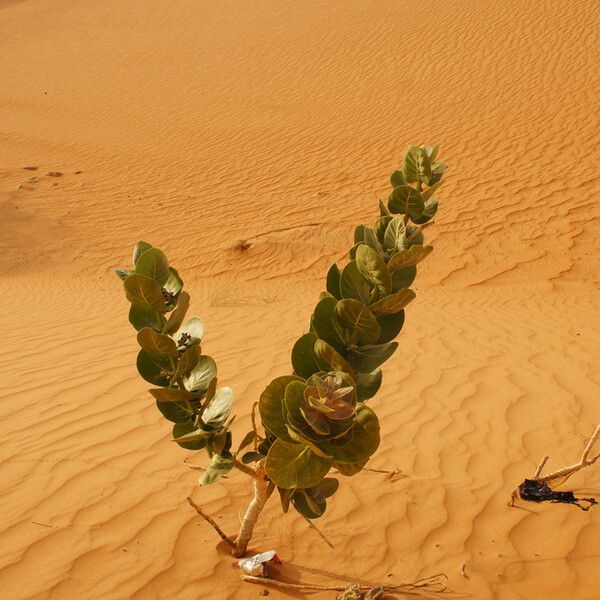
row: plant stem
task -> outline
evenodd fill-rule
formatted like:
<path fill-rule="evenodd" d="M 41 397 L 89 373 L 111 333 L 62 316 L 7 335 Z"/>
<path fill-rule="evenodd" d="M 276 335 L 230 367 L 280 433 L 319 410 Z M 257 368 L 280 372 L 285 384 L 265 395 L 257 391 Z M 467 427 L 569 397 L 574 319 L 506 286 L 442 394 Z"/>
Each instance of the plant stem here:
<path fill-rule="evenodd" d="M 259 476 L 257 472 L 240 461 L 240 460 L 236 459 L 234 461 L 234 467 L 236 468 L 247 475 L 255 479 L 259 479 Z"/>
<path fill-rule="evenodd" d="M 234 556 L 239 558 L 245 555 L 248 544 L 252 536 L 253 529 L 267 501 L 274 489 L 274 485 L 270 482 L 264 479 L 264 471 L 259 468 L 254 484 L 254 496 L 247 509 L 242 521 L 239 533 L 235 542 Z"/>

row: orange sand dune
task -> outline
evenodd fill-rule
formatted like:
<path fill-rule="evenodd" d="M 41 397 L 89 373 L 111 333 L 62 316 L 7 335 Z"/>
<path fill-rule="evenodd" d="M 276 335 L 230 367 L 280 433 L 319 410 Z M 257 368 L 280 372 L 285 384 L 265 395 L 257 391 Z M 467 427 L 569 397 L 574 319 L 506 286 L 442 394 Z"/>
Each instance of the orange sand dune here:
<path fill-rule="evenodd" d="M 249 429 L 249 409 L 271 377 L 289 372 L 289 349 L 305 328 L 329 263 L 343 258 L 356 223 L 370 222 L 408 143 L 439 143 L 449 165 L 439 218 L 428 234 L 436 250 L 422 267 L 398 353 L 386 365 L 384 385 L 373 405 L 382 420 L 383 440 L 371 467 L 399 469 L 407 476 L 395 481 L 371 472 L 347 480 L 319 524 L 336 547 L 331 551 L 297 514 L 284 515 L 273 500 L 258 527 L 253 549 L 279 548 L 289 579 L 324 583 L 331 572 L 344 581 L 401 581 L 445 571 L 453 589 L 479 600 L 534 598 L 592 600 L 599 598 L 598 546 L 600 509 L 585 513 L 567 505 L 506 507 L 511 490 L 548 451 L 554 467 L 575 460 L 600 416 L 599 211 L 598 28 L 600 5 L 592 1 L 527 3 L 515 1 L 233 2 L 130 0 L 0 2 L 1 111 L 0 152 L 0 262 L 2 303 L 0 479 L 0 599 L 256 599 L 261 589 L 244 583 L 213 532 L 184 502 L 189 493 L 232 534 L 249 497 L 241 474 L 203 490 L 195 486 L 198 474 L 182 464 L 188 453 L 174 445 L 135 368 L 136 341 L 126 318 L 127 304 L 111 268 L 128 263 L 132 244 L 142 237 L 165 249 L 186 279 L 195 311 L 208 321 L 204 349 L 218 360 L 221 381 L 236 391 L 236 436 Z M 570 481 L 580 494 L 600 494 L 600 467 L 581 472 Z M 230 248 L 237 241 L 291 225 L 301 228 L 260 236 L 244 254 Z"/>

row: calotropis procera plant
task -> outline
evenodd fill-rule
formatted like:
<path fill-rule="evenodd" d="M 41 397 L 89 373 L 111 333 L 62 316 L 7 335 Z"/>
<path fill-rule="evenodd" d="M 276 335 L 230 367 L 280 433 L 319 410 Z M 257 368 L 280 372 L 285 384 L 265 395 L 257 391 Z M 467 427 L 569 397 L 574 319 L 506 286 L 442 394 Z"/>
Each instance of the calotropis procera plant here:
<path fill-rule="evenodd" d="M 332 471 L 348 477 L 359 473 L 380 444 L 378 416 L 365 404 L 378 392 L 382 382 L 381 366 L 399 347 L 395 339 L 404 325 L 406 305 L 416 297 L 410 287 L 417 273 L 417 266 L 433 249 L 424 244 L 423 228 L 435 215 L 439 204 L 435 196 L 447 165 L 436 161 L 438 147 L 410 146 L 404 157 L 402 168 L 391 175 L 392 190 L 386 204 L 379 202 L 380 214 L 373 227 L 357 226 L 348 262 L 340 269 L 335 263 L 328 271 L 326 284 L 310 320 L 309 331 L 299 338 L 291 351 L 292 374 L 277 377 L 267 385 L 258 402 L 262 431 L 254 425 L 234 451 L 230 427 L 233 393 L 230 387 L 217 387 L 217 365 L 201 348 L 205 322 L 196 316 L 185 320 L 190 300 L 178 271 L 169 265 L 165 253 L 145 242 L 136 243 L 133 254 L 134 270 L 117 269 L 130 304 L 129 321 L 135 327 L 140 348 L 137 358 L 138 373 L 154 387 L 150 391 L 162 416 L 173 423 L 173 440 L 186 450 L 206 450 L 211 460 L 199 483 L 212 484 L 235 467 L 253 479 L 254 493 L 236 540 L 227 540 L 239 557 L 245 553 L 256 520 L 274 489 L 278 489 L 284 513 L 291 505 L 307 519 L 316 519 L 325 513 L 328 499 L 338 490 L 338 480 L 327 475 Z"/>

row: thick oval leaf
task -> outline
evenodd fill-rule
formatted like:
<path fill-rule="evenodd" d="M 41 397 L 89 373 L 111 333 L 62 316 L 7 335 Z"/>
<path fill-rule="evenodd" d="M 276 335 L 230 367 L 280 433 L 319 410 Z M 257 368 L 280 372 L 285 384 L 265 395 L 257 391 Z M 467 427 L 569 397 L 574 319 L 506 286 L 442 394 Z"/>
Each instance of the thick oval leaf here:
<path fill-rule="evenodd" d="M 156 331 L 161 332 L 165 322 L 163 315 L 153 308 L 149 306 L 143 306 L 132 304 L 129 311 L 129 321 L 134 327 L 138 331 L 146 327 L 150 327 Z"/>
<path fill-rule="evenodd" d="M 315 342 L 314 351 L 317 363 L 323 371 L 340 371 L 354 377 L 354 370 L 350 364 L 331 346 L 323 340 L 319 339 Z"/>
<path fill-rule="evenodd" d="M 177 270 L 172 267 L 169 267 L 169 277 L 163 287 L 172 297 L 177 297 L 180 293 L 183 287 L 183 281 L 179 274 Z"/>
<path fill-rule="evenodd" d="M 384 217 L 388 217 L 391 216 L 387 208 L 381 199 L 378 203 L 379 205 L 380 216 Z"/>
<path fill-rule="evenodd" d="M 341 273 L 337 265 L 338 264 L 333 264 L 330 268 L 327 274 L 326 283 L 326 288 L 329 293 L 337 299 L 341 299 L 340 287 L 340 283 Z"/>
<path fill-rule="evenodd" d="M 167 308 L 163 294 L 160 286 L 157 282 L 150 278 L 136 273 L 128 277 L 124 283 L 124 287 L 127 298 L 132 304 L 156 309 L 160 313 L 166 312 Z"/>
<path fill-rule="evenodd" d="M 380 243 L 374 230 L 370 228 L 365 228 L 364 236 L 365 238 L 365 244 L 375 251 L 375 252 L 381 256 L 383 256 L 384 252 L 382 245 Z"/>
<path fill-rule="evenodd" d="M 378 345 L 389 342 L 396 338 L 403 326 L 405 319 L 405 313 L 403 309 L 397 313 L 388 315 L 379 315 L 377 319 L 380 325 L 381 334 L 377 342 Z"/>
<path fill-rule="evenodd" d="M 183 382 L 187 390 L 199 393 L 206 392 L 212 379 L 216 377 L 217 371 L 216 365 L 213 359 L 209 356 L 204 355 L 199 357 L 195 366 L 188 375 L 183 377 Z"/>
<path fill-rule="evenodd" d="M 318 338 L 315 333 L 310 332 L 299 338 L 294 345 L 291 355 L 292 366 L 295 374 L 305 379 L 309 377 L 320 370 L 314 354 L 314 344 Z"/>
<path fill-rule="evenodd" d="M 340 463 L 333 463 L 333 467 L 338 470 L 339 473 L 345 476 L 352 476 L 360 472 L 364 467 L 368 461 L 368 459 L 357 463 L 346 464 Z"/>
<path fill-rule="evenodd" d="M 330 497 L 335 494 L 339 487 L 339 481 L 334 478 L 325 478 L 314 487 L 309 489 L 310 494 L 314 499 L 318 501 L 323 500 Z"/>
<path fill-rule="evenodd" d="M 135 245 L 133 251 L 133 264 L 135 265 L 139 257 L 145 252 L 153 247 L 152 245 L 144 241 L 138 241 Z"/>
<path fill-rule="evenodd" d="M 395 171 L 394 171 L 390 177 L 390 182 L 393 188 L 400 187 L 398 186 L 404 185 L 405 182 L 404 177 L 402 171 L 397 170 Z"/>
<path fill-rule="evenodd" d="M 261 453 L 253 451 L 250 451 L 243 454 L 241 460 L 242 464 L 250 464 L 254 462 L 257 462 L 265 458 Z"/>
<path fill-rule="evenodd" d="M 407 214 L 412 218 L 418 218 L 422 216 L 424 208 L 424 202 L 419 192 L 415 189 L 407 185 L 403 185 L 394 189 L 389 197 L 388 204 L 389 210 L 393 213 Z"/>
<path fill-rule="evenodd" d="M 146 276 L 156 281 L 161 287 L 168 281 L 170 274 L 167 257 L 163 252 L 156 248 L 152 248 L 147 250 L 140 255 L 135 263 L 135 273 Z"/>
<path fill-rule="evenodd" d="M 411 146 L 404 155 L 403 174 L 405 181 L 409 183 L 416 182 L 428 182 L 432 174 L 431 167 L 431 163 L 428 155 L 425 149 L 418 146 Z"/>
<path fill-rule="evenodd" d="M 165 402 L 157 401 L 156 404 L 157 408 L 166 419 L 174 423 L 191 423 L 190 418 L 191 420 L 192 414 L 186 408 L 178 403 L 172 402 Z"/>
<path fill-rule="evenodd" d="M 194 426 L 190 420 L 183 422 L 177 422 L 173 427 L 172 433 L 173 439 L 177 444 L 183 448 L 190 450 L 198 450 L 204 448 L 206 445 L 207 441 L 212 434 L 204 431 Z"/>
<path fill-rule="evenodd" d="M 189 308 L 190 301 L 190 297 L 188 293 L 184 291 L 179 296 L 177 304 L 175 308 L 171 313 L 164 327 L 163 332 L 167 334 L 171 334 L 179 329 Z"/>
<path fill-rule="evenodd" d="M 212 400 L 202 415 L 202 421 L 208 426 L 215 428 L 222 426 L 229 417 L 233 404 L 233 390 L 228 387 L 224 387 L 217 389 Z"/>
<path fill-rule="evenodd" d="M 356 389 L 358 401 L 363 402 L 375 396 L 381 386 L 382 380 L 382 372 L 379 368 L 370 373 L 356 373 L 355 376 Z"/>
<path fill-rule="evenodd" d="M 344 345 L 342 340 L 338 334 L 334 324 L 336 319 L 335 308 L 338 301 L 332 297 L 326 297 L 319 301 L 315 307 L 311 323 L 312 328 L 319 338 L 325 341 L 339 351 L 343 351 Z"/>
<path fill-rule="evenodd" d="M 173 388 L 157 388 L 148 390 L 158 402 L 182 402 L 194 400 L 196 398 L 192 393 L 185 390 Z"/>
<path fill-rule="evenodd" d="M 259 411 L 263 426 L 272 434 L 281 439 L 288 442 L 292 441 L 284 421 L 283 408 L 285 392 L 287 385 L 295 381 L 302 381 L 298 377 L 292 376 L 283 376 L 274 379 L 265 389 L 262 393 L 259 400 Z"/>
<path fill-rule="evenodd" d="M 431 199 L 436 191 L 440 188 L 443 182 L 442 181 L 438 181 L 438 182 L 430 186 L 425 190 L 421 192 L 421 196 L 424 202 L 427 204 L 427 201 Z"/>
<path fill-rule="evenodd" d="M 142 348 L 152 356 L 173 356 L 177 355 L 177 346 L 174 340 L 169 336 L 161 334 L 150 328 L 147 327 L 140 330 L 137 335 L 137 341 Z"/>
<path fill-rule="evenodd" d="M 364 242 L 364 234 L 365 226 L 361 224 L 356 227 L 354 231 L 354 243 L 356 244 Z"/>
<path fill-rule="evenodd" d="M 353 299 L 345 299 L 339 301 L 335 306 L 335 315 L 341 325 L 357 332 L 360 344 L 371 344 L 376 342 L 380 334 L 380 328 L 378 323 L 369 308 L 360 301 Z"/>
<path fill-rule="evenodd" d="M 362 244 L 357 250 L 356 257 L 356 265 L 361 275 L 378 289 L 380 293 L 386 295 L 390 293 L 391 289 L 391 276 L 385 263 L 380 255 L 370 247 Z M 367 300 L 366 304 L 370 304 Z"/>
<path fill-rule="evenodd" d="M 410 289 L 401 289 L 401 290 L 385 297 L 373 304 L 370 308 L 373 314 L 395 314 L 401 310 L 413 300 L 416 296 L 415 292 Z M 372 343 L 376 342 L 378 338 L 376 338 Z"/>
<path fill-rule="evenodd" d="M 248 446 L 253 443 L 256 438 L 256 433 L 252 430 L 247 433 L 241 441 L 237 451 L 236 454 L 238 454 L 244 449 Z M 243 463 L 243 458 L 242 461 Z"/>
<path fill-rule="evenodd" d="M 182 326 L 181 326 L 173 336 L 177 343 L 177 345 L 180 349 L 184 348 L 188 348 L 193 345 L 200 343 L 205 331 L 205 325 L 203 320 L 199 317 L 192 317 Z"/>
<path fill-rule="evenodd" d="M 384 245 L 387 250 L 395 250 L 403 247 L 403 242 L 405 234 L 405 226 L 402 218 L 394 217 L 389 222 L 385 231 L 384 238 Z"/>
<path fill-rule="evenodd" d="M 437 212 L 438 208 L 438 202 L 437 198 L 433 197 L 426 201 L 424 206 L 424 210 L 422 216 L 418 218 L 413 219 L 413 222 L 420 225 L 424 224 L 430 221 L 434 217 Z"/>
<path fill-rule="evenodd" d="M 181 377 L 189 374 L 192 369 L 196 366 L 200 354 L 198 345 L 189 348 L 179 355 L 175 377 L 176 380 Z"/>
<path fill-rule="evenodd" d="M 318 502 L 309 494 L 309 490 L 300 489 L 294 492 L 291 498 L 292 504 L 297 511 L 307 519 L 313 519 L 318 518 L 324 514 L 326 509 L 326 501 L 324 500 Z"/>
<path fill-rule="evenodd" d="M 398 252 L 392 256 L 388 262 L 388 267 L 391 272 L 399 269 L 404 269 L 408 267 L 416 265 L 429 255 L 433 248 L 432 246 L 412 245 L 408 249 Z"/>
<path fill-rule="evenodd" d="M 137 370 L 144 380 L 157 386 L 168 387 L 170 382 L 171 366 L 168 357 L 151 356 L 142 348 L 137 355 Z"/>
<path fill-rule="evenodd" d="M 345 444 L 341 446 L 331 442 L 323 442 L 322 445 L 333 457 L 333 462 L 341 464 L 352 464 L 367 460 L 375 451 L 378 447 L 380 442 L 379 423 L 375 413 L 367 407 L 363 405 L 357 412 L 355 424 L 352 431 L 351 439 Z"/>
<path fill-rule="evenodd" d="M 114 270 L 115 274 L 123 281 L 125 281 L 128 277 L 134 273 L 134 271 L 122 268 L 118 268 Z"/>
<path fill-rule="evenodd" d="M 330 469 L 330 462 L 318 456 L 306 446 L 299 444 L 293 444 L 277 439 L 269 450 L 265 464 L 266 473 L 273 483 L 284 489 L 306 488 L 314 486 L 322 480 Z"/>
<path fill-rule="evenodd" d="M 208 485 L 214 483 L 230 472 L 234 465 L 234 457 L 230 454 L 214 454 L 211 463 L 206 471 L 199 480 L 200 485 Z"/>
<path fill-rule="evenodd" d="M 374 230 L 378 240 L 382 246 L 384 244 L 385 232 L 390 222 L 392 221 L 393 217 L 389 216 L 380 216 L 376 221 Z"/>
<path fill-rule="evenodd" d="M 369 345 L 363 346 L 355 350 L 348 351 L 347 356 L 348 361 L 353 368 L 362 373 L 369 373 L 373 371 L 383 364 L 394 353 L 398 346 L 398 342 L 390 342 L 386 344 L 374 345 Z"/>
<path fill-rule="evenodd" d="M 399 291 L 401 289 L 408 288 L 414 281 L 416 277 L 417 272 L 417 268 L 414 264 L 413 266 L 403 269 L 396 270 L 392 271 L 392 291 L 395 292 Z"/>
<path fill-rule="evenodd" d="M 371 296 L 371 292 L 373 287 L 365 277 L 363 277 L 359 271 L 356 261 L 352 260 L 343 269 L 340 282 L 340 290 L 343 298 L 352 298 L 368 304 Z"/>

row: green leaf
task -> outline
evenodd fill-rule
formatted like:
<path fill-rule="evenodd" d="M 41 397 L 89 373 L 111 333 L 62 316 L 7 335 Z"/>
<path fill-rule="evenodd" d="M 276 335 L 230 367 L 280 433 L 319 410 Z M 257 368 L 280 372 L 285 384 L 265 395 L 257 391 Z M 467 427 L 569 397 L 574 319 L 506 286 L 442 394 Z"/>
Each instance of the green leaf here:
<path fill-rule="evenodd" d="M 242 440 L 240 444 L 236 453 L 237 454 L 239 454 L 242 450 L 248 446 L 253 443 L 256 437 L 256 433 L 252 430 L 247 433 Z M 243 463 L 243 458 L 242 461 Z"/>
<path fill-rule="evenodd" d="M 280 496 L 282 507 L 283 512 L 286 513 L 288 512 L 291 498 L 295 491 L 296 490 L 285 490 L 279 487 L 278 489 Z"/>
<path fill-rule="evenodd" d="M 405 312 L 402 310 L 397 313 L 386 315 L 379 315 L 377 319 L 380 325 L 381 331 L 380 337 L 377 341 L 377 345 L 379 345 L 392 341 L 400 332 L 403 326 L 405 319 Z"/>
<path fill-rule="evenodd" d="M 357 463 L 343 464 L 345 463 L 333 463 L 333 467 L 339 471 L 339 473 L 345 476 L 352 476 L 360 472 L 364 467 L 368 461 L 368 459 Z"/>
<path fill-rule="evenodd" d="M 366 345 L 354 350 L 348 351 L 347 356 L 348 363 L 358 371 L 362 373 L 369 373 L 375 370 L 389 358 L 394 353 L 398 346 L 398 342 L 390 342 L 385 344 L 370 345 Z"/>
<path fill-rule="evenodd" d="M 188 293 L 184 291 L 179 296 L 177 305 L 170 315 L 164 327 L 164 333 L 171 334 L 180 328 L 189 307 L 190 301 L 190 297 Z"/>
<path fill-rule="evenodd" d="M 343 298 L 352 298 L 368 304 L 371 296 L 372 287 L 368 280 L 363 277 L 359 271 L 356 261 L 352 260 L 344 268 L 342 272 L 340 284 L 341 294 Z"/>
<path fill-rule="evenodd" d="M 354 242 L 355 244 L 362 243 L 364 240 L 364 234 L 365 226 L 361 224 L 356 227 L 354 231 Z"/>
<path fill-rule="evenodd" d="M 295 509 L 303 516 L 308 519 L 314 519 L 323 515 L 326 509 L 326 502 L 315 502 L 313 498 L 309 495 L 308 490 L 301 489 L 294 492 L 291 498 L 291 501 Z"/>
<path fill-rule="evenodd" d="M 126 279 L 124 283 L 125 292 L 128 300 L 133 304 L 145 307 L 151 307 L 162 313 L 166 312 L 167 308 L 160 286 L 157 282 L 143 275 L 137 274 L 133 274 Z"/>
<path fill-rule="evenodd" d="M 339 301 L 335 306 L 335 314 L 341 325 L 350 329 L 355 330 L 358 334 L 358 339 L 361 344 L 368 344 L 376 342 L 380 334 L 380 330 L 379 325 L 369 308 L 360 301 L 353 299 L 345 299 Z"/>
<path fill-rule="evenodd" d="M 173 427 L 172 433 L 173 439 L 177 444 L 183 448 L 190 450 L 198 450 L 205 447 L 208 439 L 212 434 L 194 426 L 192 422 L 190 420 L 183 422 L 177 422 Z"/>
<path fill-rule="evenodd" d="M 424 202 L 419 191 L 407 185 L 395 188 L 389 196 L 388 204 L 389 210 L 393 213 L 408 214 L 412 219 L 421 217 L 424 209 Z"/>
<path fill-rule="evenodd" d="M 370 409 L 363 405 L 358 410 L 355 422 L 350 440 L 345 444 L 340 446 L 332 442 L 326 441 L 321 444 L 333 457 L 333 462 L 344 464 L 352 464 L 367 460 L 375 451 L 378 447 L 380 442 L 379 423 L 375 413 Z"/>
<path fill-rule="evenodd" d="M 198 393 L 205 392 L 208 388 L 211 381 L 217 374 L 217 369 L 214 360 L 209 356 L 204 355 L 199 357 L 197 363 L 188 375 L 183 378 L 183 382 L 186 389 Z"/>
<path fill-rule="evenodd" d="M 420 225 L 428 222 L 434 217 L 437 212 L 438 208 L 438 202 L 437 198 L 433 197 L 425 201 L 423 213 L 421 217 L 413 219 L 413 222 Z"/>
<path fill-rule="evenodd" d="M 293 441 L 290 437 L 284 420 L 283 409 L 286 386 L 292 382 L 302 380 L 294 376 L 282 376 L 274 379 L 265 389 L 262 393 L 259 400 L 259 411 L 262 423 L 265 429 L 278 438 L 288 442 Z"/>
<path fill-rule="evenodd" d="M 179 274 L 177 270 L 172 267 L 169 267 L 169 277 L 163 287 L 168 292 L 174 297 L 178 297 L 183 287 L 183 281 Z"/>
<path fill-rule="evenodd" d="M 330 268 L 327 274 L 326 283 L 326 288 L 329 293 L 337 299 L 341 299 L 340 287 L 340 283 L 341 273 L 339 269 L 335 263 Z"/>
<path fill-rule="evenodd" d="M 318 338 L 315 333 L 309 332 L 298 339 L 292 348 L 291 358 L 293 369 L 295 374 L 305 379 L 309 377 L 320 370 L 316 362 L 314 354 L 314 344 Z"/>
<path fill-rule="evenodd" d="M 365 244 L 375 251 L 378 255 L 383 256 L 384 251 L 378 239 L 376 234 L 373 229 L 369 228 L 365 228 L 365 233 L 364 231 L 365 239 Z"/>
<path fill-rule="evenodd" d="M 199 317 L 192 317 L 182 326 L 181 326 L 173 336 L 176 341 L 179 348 L 188 348 L 193 345 L 199 344 L 205 332 L 205 322 Z"/>
<path fill-rule="evenodd" d="M 391 276 L 385 263 L 380 255 L 368 246 L 362 245 L 357 249 L 356 260 L 357 267 L 361 275 L 368 281 L 378 288 L 381 294 L 385 295 L 390 293 L 391 289 Z M 368 302 L 362 302 L 368 304 Z"/>
<path fill-rule="evenodd" d="M 432 164 L 435 160 L 439 151 L 439 145 L 436 145 L 436 146 L 432 148 L 425 146 L 424 147 Z"/>
<path fill-rule="evenodd" d="M 146 242 L 142 241 L 138 241 L 134 246 L 133 255 L 133 264 L 135 265 L 139 257 L 145 252 L 153 247 L 152 245 Z"/>
<path fill-rule="evenodd" d="M 156 404 L 157 408 L 166 419 L 174 423 L 184 423 L 189 422 L 191 426 L 190 419 L 192 415 L 186 408 L 175 402 L 165 402 L 157 401 Z"/>
<path fill-rule="evenodd" d="M 400 311 L 416 297 L 416 295 L 414 291 L 410 289 L 402 289 L 397 292 L 387 296 L 375 303 L 370 308 L 373 313 L 378 315 L 381 314 L 394 314 Z M 376 338 L 373 343 L 378 339 Z"/>
<path fill-rule="evenodd" d="M 335 308 L 338 301 L 332 297 L 326 297 L 319 301 L 315 307 L 311 323 L 311 327 L 320 339 L 324 340 L 340 352 L 344 350 L 344 344 L 338 333 L 334 323 L 336 318 Z"/>
<path fill-rule="evenodd" d="M 385 232 L 390 222 L 392 221 L 393 217 L 389 216 L 380 216 L 376 221 L 374 230 L 378 240 L 381 245 L 384 245 Z"/>
<path fill-rule="evenodd" d="M 398 186 L 404 185 L 405 182 L 404 177 L 402 171 L 397 170 L 395 171 L 394 171 L 390 177 L 390 182 L 393 188 L 400 187 Z"/>
<path fill-rule="evenodd" d="M 148 390 L 158 402 L 182 402 L 194 400 L 195 398 L 194 394 L 185 390 L 170 388 L 157 388 Z"/>
<path fill-rule="evenodd" d="M 421 196 L 424 202 L 432 198 L 433 194 L 440 188 L 443 182 L 441 181 L 440 181 L 430 186 L 425 190 L 421 192 Z"/>
<path fill-rule="evenodd" d="M 387 208 L 384 203 L 380 199 L 379 202 L 379 206 L 380 216 L 384 217 L 388 217 L 391 216 Z"/>
<path fill-rule="evenodd" d="M 387 250 L 393 250 L 397 248 L 401 248 L 404 238 L 406 229 L 402 218 L 394 217 L 390 221 L 386 228 L 384 236 L 384 245 Z"/>
<path fill-rule="evenodd" d="M 415 265 L 404 269 L 396 270 L 392 271 L 392 291 L 395 292 L 399 291 L 401 289 L 407 288 L 414 282 L 417 273 L 417 269 Z"/>
<path fill-rule="evenodd" d="M 418 182 L 428 182 L 431 176 L 431 163 L 426 151 L 422 148 L 418 146 L 411 146 L 405 154 L 404 156 L 403 173 L 404 178 L 407 183 Z"/>
<path fill-rule="evenodd" d="M 160 312 L 149 306 L 143 306 L 132 304 L 129 311 L 129 321 L 134 327 L 138 331 L 146 327 L 150 327 L 156 331 L 161 333 L 165 321 Z"/>
<path fill-rule="evenodd" d="M 135 273 L 146 276 L 154 280 L 162 287 L 167 281 L 170 275 L 169 267 L 167 257 L 163 252 L 156 248 L 152 248 L 147 250 L 140 255 L 135 263 Z"/>
<path fill-rule="evenodd" d="M 432 246 L 412 245 L 408 249 L 398 252 L 391 257 L 388 262 L 388 270 L 393 271 L 416 265 L 429 255 L 433 248 Z"/>
<path fill-rule="evenodd" d="M 163 387 L 168 387 L 170 380 L 170 373 L 171 367 L 169 359 L 163 356 L 161 357 L 151 356 L 142 348 L 137 355 L 137 369 L 142 378 L 152 384 Z"/>
<path fill-rule="evenodd" d="M 197 345 L 189 348 L 180 354 L 175 375 L 175 379 L 189 374 L 192 369 L 196 366 L 199 356 L 199 348 Z"/>
<path fill-rule="evenodd" d="M 252 451 L 251 451 L 244 453 L 244 454 L 241 459 L 242 463 L 245 464 L 250 464 L 254 462 L 258 462 L 264 458 L 264 456 L 258 452 Z"/>
<path fill-rule="evenodd" d="M 323 371 L 339 371 L 354 376 L 354 370 L 351 366 L 333 347 L 323 340 L 319 339 L 315 343 L 314 350 L 317 363 Z"/>
<path fill-rule="evenodd" d="M 293 444 L 277 439 L 269 450 L 265 464 L 266 473 L 273 483 L 284 489 L 305 488 L 314 486 L 325 477 L 330 468 L 330 462 L 318 456 L 306 446 L 299 444 Z"/>
<path fill-rule="evenodd" d="M 233 390 L 228 387 L 223 387 L 216 390 L 216 392 L 213 398 L 201 417 L 203 422 L 208 426 L 213 428 L 217 428 L 223 425 L 230 415 L 233 403 Z"/>
<path fill-rule="evenodd" d="M 358 401 L 363 402 L 373 397 L 378 391 L 382 382 L 382 372 L 379 368 L 370 373 L 362 373 L 356 372 L 355 377 L 356 389 Z"/>
<path fill-rule="evenodd" d="M 123 281 L 125 281 L 128 277 L 134 273 L 134 271 L 126 269 L 120 268 L 118 268 L 114 270 L 115 274 Z"/>
<path fill-rule="evenodd" d="M 218 454 L 213 455 L 211 463 L 208 468 L 199 481 L 200 485 L 208 485 L 214 483 L 230 472 L 234 464 L 234 457 L 230 454 L 222 455 Z"/>
<path fill-rule="evenodd" d="M 137 340 L 140 346 L 151 356 L 177 356 L 177 346 L 174 340 L 169 336 L 158 333 L 153 329 L 147 327 L 140 330 L 137 335 Z"/>

